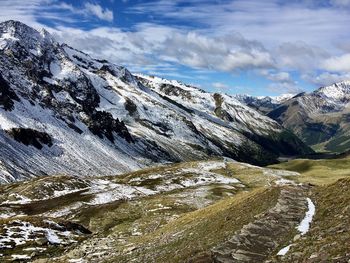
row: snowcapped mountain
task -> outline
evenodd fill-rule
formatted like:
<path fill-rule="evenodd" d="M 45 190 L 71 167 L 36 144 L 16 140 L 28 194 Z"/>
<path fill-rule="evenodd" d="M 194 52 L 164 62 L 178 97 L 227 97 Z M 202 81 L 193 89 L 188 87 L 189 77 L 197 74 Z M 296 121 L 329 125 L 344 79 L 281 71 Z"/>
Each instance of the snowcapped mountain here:
<path fill-rule="evenodd" d="M 349 123 L 350 113 L 350 81 L 343 81 L 326 87 L 322 87 L 311 93 L 301 93 L 286 101 L 267 115 L 292 130 L 309 145 L 316 145 L 319 149 L 324 150 L 340 152 L 350 149 L 350 127 Z"/>
<path fill-rule="evenodd" d="M 105 61 L 93 59 L 88 55 L 64 44 L 57 43 L 49 33 L 44 30 L 39 31 L 15 21 L 0 23 L 0 182 L 8 182 L 35 176 L 48 174 L 93 175 L 111 175 L 133 170 L 157 163 L 172 162 L 207 158 L 211 156 L 226 156 L 239 160 L 260 164 L 273 163 L 279 155 L 294 155 L 311 151 L 297 137 L 287 131 L 279 124 L 271 119 L 244 105 L 234 98 L 223 94 L 212 94 L 178 82 L 138 75 L 134 76 L 126 68 Z"/>
<path fill-rule="evenodd" d="M 336 83 L 330 86 L 322 87 L 313 93 L 318 95 L 323 96 L 330 101 L 330 104 L 333 100 L 333 102 L 342 104 L 344 107 L 350 100 L 350 81 L 345 81 L 337 83 Z"/>
<path fill-rule="evenodd" d="M 234 96 L 237 100 L 246 105 L 264 114 L 266 114 L 271 111 L 275 109 L 283 103 L 291 98 L 295 96 L 295 94 L 285 94 L 278 96 L 259 96 L 257 97 L 249 95 L 243 94 L 239 94 Z"/>

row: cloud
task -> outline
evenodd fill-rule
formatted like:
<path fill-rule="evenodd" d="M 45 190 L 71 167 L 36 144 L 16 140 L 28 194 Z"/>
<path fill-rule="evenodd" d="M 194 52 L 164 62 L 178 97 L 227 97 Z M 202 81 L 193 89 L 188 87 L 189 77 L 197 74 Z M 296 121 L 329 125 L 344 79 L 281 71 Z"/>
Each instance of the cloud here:
<path fill-rule="evenodd" d="M 350 5 L 350 0 L 331 0 L 330 3 L 336 6 L 343 7 L 349 7 Z"/>
<path fill-rule="evenodd" d="M 326 70 L 336 72 L 350 72 L 350 53 L 339 56 L 335 56 L 325 60 L 322 64 L 322 67 Z"/>
<path fill-rule="evenodd" d="M 301 88 L 295 80 L 293 80 L 292 76 L 287 72 L 281 71 L 279 72 L 275 70 L 269 71 L 265 70 L 261 70 L 259 73 L 267 79 L 272 81 L 272 83 L 268 84 L 267 89 L 274 92 L 283 93 L 297 93 L 301 91 Z"/>
<path fill-rule="evenodd" d="M 267 68 L 271 68 L 275 65 L 271 54 L 263 47 L 261 43 L 247 40 L 238 34 L 234 34 L 217 37 L 209 37 L 194 31 L 189 32 L 183 29 L 156 25 L 157 24 L 139 24 L 133 32 L 126 32 L 119 29 L 107 27 L 93 29 L 88 31 L 78 30 L 73 28 L 59 27 L 55 34 L 57 39 L 99 57 L 108 57 L 114 62 L 127 64 L 137 61 L 139 65 L 170 63 L 194 68 L 212 70 L 231 72 Z"/>
<path fill-rule="evenodd" d="M 185 21 L 190 25 L 198 24 L 203 25 L 202 30 L 212 34 L 225 33 L 234 31 L 244 33 L 245 38 L 255 39 L 265 44 L 265 46 L 272 47 L 281 42 L 296 42 L 302 40 L 308 44 L 317 45 L 321 45 L 328 48 L 333 48 L 333 44 L 336 39 L 350 39 L 349 35 L 344 32 L 348 32 L 348 26 L 350 23 L 350 13 L 345 9 L 334 8 L 322 5 L 320 3 L 311 5 L 307 4 L 308 1 L 289 1 L 271 0 L 267 1 L 255 0 L 240 0 L 208 1 L 193 1 L 184 3 L 184 1 L 152 0 L 154 1 L 144 1 L 130 7 L 128 12 L 139 14 L 152 14 L 158 18 L 170 19 L 177 21 Z"/>
<path fill-rule="evenodd" d="M 346 80 L 350 80 L 350 73 L 335 73 L 323 72 L 319 74 L 306 74 L 302 75 L 302 78 L 305 80 L 318 86 L 326 86 L 330 85 L 334 83 L 340 82 Z"/>
<path fill-rule="evenodd" d="M 272 73 L 268 71 L 261 71 L 261 74 L 267 78 L 268 79 L 277 82 L 287 82 L 292 83 L 293 81 L 289 73 L 287 72 L 282 72 Z"/>
<path fill-rule="evenodd" d="M 311 71 L 318 67 L 323 60 L 331 56 L 329 53 L 320 47 L 308 44 L 302 41 L 296 42 L 288 42 L 280 44 L 274 53 L 278 62 L 280 68 L 285 68 L 287 69 L 303 71 L 304 72 Z"/>
<path fill-rule="evenodd" d="M 57 26 L 70 24 L 75 26 L 88 23 L 92 21 L 96 21 L 96 19 L 106 21 L 113 21 L 113 12 L 107 8 L 103 8 L 99 5 L 90 3 L 86 3 L 82 6 L 73 6 L 73 5 L 62 1 L 52 0 L 28 0 L 24 1 L 18 0 L 0 0 L 0 21 L 13 20 L 18 20 L 31 26 L 38 28 L 45 26 L 39 21 L 48 20 L 52 24 Z"/>
<path fill-rule="evenodd" d="M 0 21 L 13 20 L 19 20 L 29 25 L 36 27 L 41 27 L 41 24 L 37 22 L 36 16 L 37 10 L 41 10 L 43 6 L 50 3 L 48 1 L 38 0 L 30 0 L 26 1 L 16 0 L 1 0 L 0 5 L 1 6 L 0 11 Z"/>
<path fill-rule="evenodd" d="M 133 16 L 137 15 L 136 22 L 128 28 L 120 28 L 106 25 L 105 21 L 112 22 L 115 14 L 109 9 L 95 1 L 88 1 L 80 6 L 57 0 L 0 0 L 0 20 L 17 19 L 37 28 L 42 27 L 45 19 L 50 22 L 48 30 L 59 40 L 99 58 L 107 58 L 112 62 L 125 65 L 133 71 L 139 71 L 183 78 L 195 76 L 183 72 L 181 68 L 190 68 L 193 73 L 202 70 L 213 72 L 227 72 L 231 74 L 239 74 L 249 72 L 264 77 L 270 84 L 269 89 L 299 89 L 299 85 L 293 78 L 297 75 L 304 75 L 303 79 L 312 84 L 322 83 L 348 76 L 345 73 L 350 71 L 349 58 L 349 50 L 350 36 L 347 31 L 350 23 L 350 14 L 344 7 L 350 1 L 342 0 L 332 0 L 327 4 L 321 5 L 312 0 L 290 1 L 270 0 L 266 1 L 254 0 L 195 0 L 191 1 L 177 0 L 161 0 L 139 1 L 129 6 L 126 12 L 130 17 L 130 21 L 134 21 Z M 201 78 L 204 74 L 198 73 L 196 77 Z M 147 19 L 151 16 L 158 18 L 154 20 Z M 208 82 L 220 83 L 212 79 Z"/>
<path fill-rule="evenodd" d="M 104 9 L 99 5 L 97 4 L 87 3 L 86 2 L 84 6 L 85 8 L 84 12 L 85 11 L 89 14 L 95 15 L 97 17 L 102 20 L 108 21 L 111 22 L 113 21 L 114 16 L 112 11 L 106 8 Z"/>
<path fill-rule="evenodd" d="M 215 82 L 211 84 L 213 85 L 212 86 L 217 89 L 220 90 L 228 89 L 229 87 L 228 85 L 221 82 Z"/>
<path fill-rule="evenodd" d="M 247 70 L 259 68 L 273 67 L 274 62 L 268 51 L 264 49 L 261 43 L 259 43 L 247 40 L 238 34 L 231 34 L 218 37 L 209 37 L 199 33 L 191 31 L 189 33 L 178 31 L 166 38 L 161 49 L 161 54 L 176 61 L 181 64 L 197 68 L 202 68 L 230 72 L 238 70 Z"/>

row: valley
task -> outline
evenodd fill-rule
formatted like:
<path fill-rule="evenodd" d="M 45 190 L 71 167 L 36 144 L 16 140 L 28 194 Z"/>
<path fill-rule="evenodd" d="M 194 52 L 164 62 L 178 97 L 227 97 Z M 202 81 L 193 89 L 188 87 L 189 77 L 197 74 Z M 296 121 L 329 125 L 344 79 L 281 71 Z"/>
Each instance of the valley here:
<path fill-rule="evenodd" d="M 231 95 L 221 92 L 209 92 L 194 85 L 139 73 L 133 74 L 126 67 L 90 55 L 58 41 L 45 29 L 37 30 L 19 21 L 10 20 L 0 23 L 0 261 L 44 263 L 157 262 L 220 263 L 243 262 L 349 262 L 350 227 L 350 167 L 348 118 L 350 98 L 349 81 L 343 81 L 306 93 L 267 96 Z"/>

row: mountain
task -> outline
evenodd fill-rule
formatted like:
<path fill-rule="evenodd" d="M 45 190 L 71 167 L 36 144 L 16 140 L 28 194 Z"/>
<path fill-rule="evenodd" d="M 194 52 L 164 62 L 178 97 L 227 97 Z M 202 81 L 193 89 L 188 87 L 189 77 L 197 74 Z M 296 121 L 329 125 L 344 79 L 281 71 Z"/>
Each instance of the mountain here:
<path fill-rule="evenodd" d="M 277 108 L 283 103 L 291 98 L 295 96 L 295 94 L 285 94 L 278 96 L 259 96 L 257 97 L 249 95 L 243 94 L 238 94 L 234 96 L 237 100 L 254 109 L 264 114 L 266 114 L 273 110 Z"/>
<path fill-rule="evenodd" d="M 310 93 L 301 93 L 286 101 L 266 115 L 274 119 L 287 128 L 291 130 L 301 138 L 306 143 L 311 146 L 315 147 L 315 149 L 336 152 L 343 152 L 350 149 L 350 127 L 349 123 L 350 117 L 350 81 L 344 81 L 326 87 L 322 87 L 315 91 Z"/>
<path fill-rule="evenodd" d="M 9 21 L 0 23 L 0 182 L 8 182 L 40 175 L 64 174 L 75 175 L 108 175 L 121 173 L 158 163 L 205 159 L 211 156 L 226 156 L 242 161 L 258 164 L 274 163 L 280 155 L 297 155 L 312 151 L 295 136 L 271 119 L 244 105 L 231 96 L 220 94 L 212 94 L 182 83 L 144 76 L 134 76 L 127 69 L 104 60 L 98 60 L 65 44 L 60 44 L 45 30 L 38 31 L 17 21 Z"/>

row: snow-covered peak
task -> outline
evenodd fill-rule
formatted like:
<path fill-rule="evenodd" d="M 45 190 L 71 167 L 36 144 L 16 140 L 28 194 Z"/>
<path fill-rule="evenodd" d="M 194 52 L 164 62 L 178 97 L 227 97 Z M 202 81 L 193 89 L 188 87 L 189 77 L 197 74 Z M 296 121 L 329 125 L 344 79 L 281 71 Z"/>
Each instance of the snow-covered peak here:
<path fill-rule="evenodd" d="M 277 103 L 281 103 L 285 102 L 285 101 L 290 99 L 296 95 L 297 94 L 286 93 L 288 94 L 284 94 L 277 96 L 269 96 L 273 102 Z"/>
<path fill-rule="evenodd" d="M 55 43 L 54 39 L 49 32 L 44 29 L 39 30 L 39 31 L 24 24 L 18 21 L 11 20 L 0 23 L 0 49 L 9 48 L 11 45 L 11 43 L 17 42 L 28 50 L 32 50 L 39 51 L 45 48 L 49 45 Z"/>
<path fill-rule="evenodd" d="M 350 97 L 350 81 L 348 80 L 346 81 L 344 81 L 333 84 L 329 86 L 323 87 L 322 87 L 316 91 L 315 90 L 315 94 L 319 94 L 335 100 L 342 100 Z"/>
<path fill-rule="evenodd" d="M 265 114 L 275 109 L 288 100 L 295 96 L 294 94 L 285 94 L 278 96 L 257 96 L 257 97 L 249 95 L 243 94 L 238 94 L 234 96 L 237 100 L 248 106 L 257 110 Z"/>
<path fill-rule="evenodd" d="M 151 83 L 162 85 L 160 84 L 172 85 L 180 88 L 187 91 L 197 91 L 204 92 L 204 91 L 196 87 L 186 84 L 182 83 L 181 81 L 175 80 L 170 80 L 155 76 L 150 76 L 139 73 L 133 75 L 147 80 L 153 82 Z"/>
<path fill-rule="evenodd" d="M 246 94 L 238 94 L 234 96 L 236 99 L 242 102 L 247 104 L 251 103 L 262 102 L 267 103 L 280 104 L 289 99 L 295 96 L 295 94 L 284 94 L 277 96 L 254 96 Z"/>

